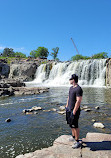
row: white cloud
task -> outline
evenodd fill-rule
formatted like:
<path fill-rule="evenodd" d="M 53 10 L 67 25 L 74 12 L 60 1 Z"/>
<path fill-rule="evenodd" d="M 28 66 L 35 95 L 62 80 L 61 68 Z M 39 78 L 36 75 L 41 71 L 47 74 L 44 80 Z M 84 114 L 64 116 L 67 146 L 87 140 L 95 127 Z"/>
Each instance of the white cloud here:
<path fill-rule="evenodd" d="M 6 47 L 1 46 L 0 45 L 0 50 L 2 50 Z"/>
<path fill-rule="evenodd" d="M 0 45 L 0 51 L 1 53 L 4 49 L 4 48 L 8 47 L 6 48 L 13 48 L 14 52 L 21 52 L 27 55 L 29 55 L 29 52 L 31 52 L 23 47 L 20 47 L 19 49 L 19 47 L 7 46 Z"/>
<path fill-rule="evenodd" d="M 15 52 L 16 51 L 26 51 L 24 47 L 16 48 L 17 47 L 5 46 L 0 46 L 0 50 L 2 50 L 7 47 L 8 48 L 13 48 Z"/>

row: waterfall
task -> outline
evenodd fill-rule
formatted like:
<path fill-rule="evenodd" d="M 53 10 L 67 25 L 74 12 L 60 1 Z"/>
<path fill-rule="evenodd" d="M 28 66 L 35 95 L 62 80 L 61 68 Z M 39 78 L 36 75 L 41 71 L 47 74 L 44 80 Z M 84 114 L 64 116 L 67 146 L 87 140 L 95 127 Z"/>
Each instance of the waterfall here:
<path fill-rule="evenodd" d="M 104 59 L 91 59 L 87 60 L 82 60 L 71 62 L 61 62 L 55 63 L 57 62 L 45 64 L 41 64 L 38 68 L 35 75 L 35 79 L 31 82 L 25 84 L 35 84 L 40 86 L 44 85 L 45 86 L 68 86 L 69 84 L 69 78 L 70 78 L 72 74 L 76 73 L 77 74 L 79 79 L 79 84 L 81 85 L 92 86 L 105 86 L 106 70 L 106 60 Z"/>

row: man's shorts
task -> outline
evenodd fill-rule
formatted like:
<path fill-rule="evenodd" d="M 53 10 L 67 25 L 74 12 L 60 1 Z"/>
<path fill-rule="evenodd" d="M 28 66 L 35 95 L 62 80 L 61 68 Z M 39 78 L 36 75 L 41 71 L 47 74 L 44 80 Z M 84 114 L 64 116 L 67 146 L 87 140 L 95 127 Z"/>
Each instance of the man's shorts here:
<path fill-rule="evenodd" d="M 68 123 L 70 127 L 73 128 L 78 128 L 78 126 L 79 114 L 73 115 L 72 112 L 66 110 L 66 117 L 67 125 Z"/>

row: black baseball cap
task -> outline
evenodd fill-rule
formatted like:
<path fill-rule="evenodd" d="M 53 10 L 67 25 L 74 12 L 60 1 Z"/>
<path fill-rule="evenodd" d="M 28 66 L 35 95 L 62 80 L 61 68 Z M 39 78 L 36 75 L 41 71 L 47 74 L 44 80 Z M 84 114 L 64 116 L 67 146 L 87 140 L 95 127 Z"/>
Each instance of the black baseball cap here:
<path fill-rule="evenodd" d="M 77 84 L 78 80 L 78 76 L 76 74 L 72 74 L 70 79 L 68 80 L 73 80 L 74 79 Z"/>

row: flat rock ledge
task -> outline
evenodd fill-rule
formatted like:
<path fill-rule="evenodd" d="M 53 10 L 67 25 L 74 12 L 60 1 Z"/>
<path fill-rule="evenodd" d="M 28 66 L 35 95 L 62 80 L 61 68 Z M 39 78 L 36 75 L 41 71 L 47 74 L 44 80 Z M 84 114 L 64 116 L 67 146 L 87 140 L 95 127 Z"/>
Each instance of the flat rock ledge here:
<path fill-rule="evenodd" d="M 32 95 L 41 93 L 48 92 L 49 88 L 43 87 L 15 87 L 13 88 L 14 90 L 14 94 L 17 95 Z"/>
<path fill-rule="evenodd" d="M 34 152 L 29 153 L 22 155 L 17 156 L 16 158 L 82 158 L 110 158 L 111 156 L 111 134 L 95 133 L 87 133 L 86 138 L 83 138 L 82 140 L 82 144 L 80 148 L 76 149 L 74 149 L 72 148 L 73 142 L 70 142 L 69 139 L 70 135 L 62 135 L 55 140 L 53 144 L 53 146 L 46 148 L 40 149 L 42 150 L 37 150 Z"/>

